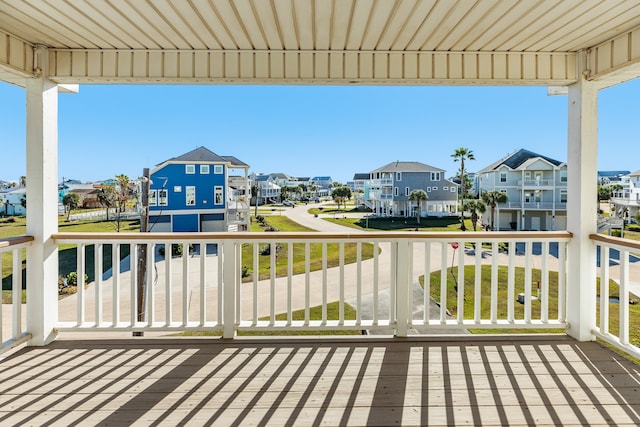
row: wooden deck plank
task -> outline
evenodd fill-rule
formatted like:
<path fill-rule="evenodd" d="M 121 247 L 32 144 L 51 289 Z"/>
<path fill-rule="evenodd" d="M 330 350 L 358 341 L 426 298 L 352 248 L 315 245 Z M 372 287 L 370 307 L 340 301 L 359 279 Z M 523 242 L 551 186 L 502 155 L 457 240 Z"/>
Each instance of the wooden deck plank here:
<path fill-rule="evenodd" d="M 640 425 L 640 367 L 595 343 L 581 343 L 565 339 L 496 341 L 488 337 L 486 341 L 357 340 L 353 341 L 269 340 L 244 341 L 165 339 L 119 340 L 61 340 L 43 348 L 23 348 L 0 360 L 0 425 L 20 424 L 159 425 L 193 424 L 232 425 L 530 425 L 587 424 L 594 425 Z"/>

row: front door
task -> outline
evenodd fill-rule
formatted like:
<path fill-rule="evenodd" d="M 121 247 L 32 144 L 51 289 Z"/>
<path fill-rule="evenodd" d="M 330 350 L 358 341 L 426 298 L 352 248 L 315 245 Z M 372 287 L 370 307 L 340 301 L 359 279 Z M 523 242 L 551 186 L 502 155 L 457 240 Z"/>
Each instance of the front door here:
<path fill-rule="evenodd" d="M 534 216 L 536 217 L 531 217 L 531 230 L 539 231 L 540 229 L 541 224 L 540 217 Z"/>

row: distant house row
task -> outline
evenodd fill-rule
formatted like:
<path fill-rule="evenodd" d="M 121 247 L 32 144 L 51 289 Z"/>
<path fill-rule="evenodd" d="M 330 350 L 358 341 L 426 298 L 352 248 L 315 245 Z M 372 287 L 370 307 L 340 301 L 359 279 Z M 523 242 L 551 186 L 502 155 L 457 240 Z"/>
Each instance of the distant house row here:
<path fill-rule="evenodd" d="M 613 192 L 611 200 L 614 209 L 612 213 L 615 217 L 629 219 L 635 217 L 640 214 L 640 170 L 633 172 L 629 172 L 617 176 L 617 179 L 608 181 L 608 185 L 617 185 L 617 190 Z"/>
<path fill-rule="evenodd" d="M 507 204 L 497 206 L 495 225 L 498 230 L 557 230 L 566 228 L 567 178 L 567 164 L 522 148 L 471 175 L 473 186 L 472 191 L 476 197 L 486 191 L 499 191 L 507 194 Z M 458 212 L 458 196 L 460 184 L 451 179 L 445 179 L 445 170 L 417 162 L 406 162 L 396 161 L 367 173 L 357 173 L 349 184 L 353 190 L 361 193 L 361 201 L 373 210 L 375 214 L 382 216 L 413 216 L 420 210 L 420 216 L 435 216 L 452 215 Z M 420 206 L 414 202 L 409 201 L 409 196 L 414 189 L 423 189 L 427 194 L 428 200 Z"/>

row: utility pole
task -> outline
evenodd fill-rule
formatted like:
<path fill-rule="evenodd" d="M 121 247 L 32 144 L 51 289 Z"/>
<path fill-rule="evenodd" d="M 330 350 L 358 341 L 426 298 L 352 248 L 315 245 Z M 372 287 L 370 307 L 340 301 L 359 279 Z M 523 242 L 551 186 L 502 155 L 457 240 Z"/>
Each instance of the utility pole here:
<path fill-rule="evenodd" d="M 147 244 L 139 244 L 137 247 L 137 308 L 138 318 L 137 320 L 141 322 L 145 320 L 145 310 L 147 275 Z M 149 195 L 151 182 L 149 172 L 149 168 L 144 168 L 141 189 L 141 206 L 142 204 L 140 219 L 140 232 L 149 232 Z M 134 331 L 132 336 L 144 336 L 144 332 L 140 331 Z"/>

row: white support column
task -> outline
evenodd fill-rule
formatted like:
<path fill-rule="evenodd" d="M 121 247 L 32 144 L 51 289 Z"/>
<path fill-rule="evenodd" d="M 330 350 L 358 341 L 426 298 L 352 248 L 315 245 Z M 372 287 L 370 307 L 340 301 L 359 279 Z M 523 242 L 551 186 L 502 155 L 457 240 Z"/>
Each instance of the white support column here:
<path fill-rule="evenodd" d="M 582 51 L 577 57 L 579 81 L 569 87 L 568 104 L 568 140 L 567 173 L 568 189 L 567 212 L 567 229 L 574 235 L 568 246 L 567 271 L 567 318 L 569 325 L 568 334 L 578 340 L 583 341 L 595 340 L 592 331 L 595 322 L 596 296 L 596 246 L 589 240 L 589 235 L 597 231 L 597 112 L 598 89 L 594 82 L 587 81 L 582 73 L 586 66 L 586 54 Z"/>
<path fill-rule="evenodd" d="M 58 172 L 58 137 L 57 133 L 58 117 L 58 90 L 56 84 L 48 80 L 48 56 L 46 48 L 38 47 L 36 51 L 36 66 L 42 70 L 39 78 L 26 79 L 26 165 L 28 210 L 27 215 L 27 234 L 35 238 L 34 242 L 27 250 L 27 329 L 32 335 L 29 345 L 44 345 L 52 341 L 56 335 L 54 327 L 58 317 L 57 292 L 58 260 L 58 250 L 50 235 L 58 231 L 58 194 L 57 190 Z"/>

